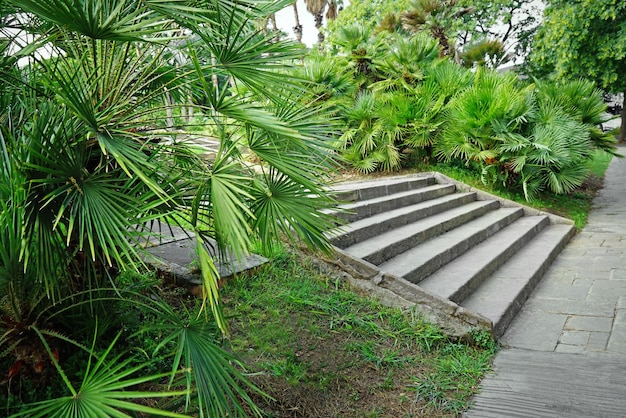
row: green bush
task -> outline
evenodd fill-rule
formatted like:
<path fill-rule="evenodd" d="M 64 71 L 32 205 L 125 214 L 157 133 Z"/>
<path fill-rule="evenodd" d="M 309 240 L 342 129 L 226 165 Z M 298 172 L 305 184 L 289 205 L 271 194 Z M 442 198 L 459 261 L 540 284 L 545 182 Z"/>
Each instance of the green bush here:
<path fill-rule="evenodd" d="M 319 65 L 320 60 L 332 63 L 343 83 L 349 84 L 345 77 L 352 76 L 356 90 L 343 89 L 340 95 L 333 88 L 331 83 L 321 84 L 327 95 L 341 103 L 337 108 L 337 115 L 343 122 L 343 134 L 335 147 L 346 162 L 359 171 L 395 170 L 414 162 L 408 155 L 419 155 L 423 158 L 464 165 L 475 172 L 485 183 L 520 191 L 528 201 L 543 191 L 564 195 L 579 187 L 589 174 L 587 167 L 595 149 L 615 154 L 615 138 L 601 130 L 600 125 L 608 119 L 601 93 L 592 83 L 581 80 L 559 83 L 548 81 L 522 82 L 515 72 L 501 73 L 481 67 L 475 70 L 466 69 L 445 58 L 439 58 L 437 42 L 422 32 L 411 37 L 383 32 L 373 35 L 362 26 L 353 24 L 343 28 L 336 28 L 329 40 L 332 54 L 316 56 L 315 63 Z"/>

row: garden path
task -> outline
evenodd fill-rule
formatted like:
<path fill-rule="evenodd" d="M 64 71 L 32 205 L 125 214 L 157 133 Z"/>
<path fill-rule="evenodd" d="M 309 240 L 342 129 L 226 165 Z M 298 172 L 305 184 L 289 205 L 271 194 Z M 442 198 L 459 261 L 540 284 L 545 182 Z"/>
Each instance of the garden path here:
<path fill-rule="evenodd" d="M 497 356 L 495 362 L 495 373 L 485 378 L 474 406 L 464 417 L 622 417 L 626 406 L 626 258 L 626 159 L 614 158 L 606 172 L 603 189 L 597 193 L 586 227 L 574 237 L 558 257 L 528 300 L 501 340 L 505 347 Z M 618 152 L 626 155 L 626 147 L 621 146 Z"/>

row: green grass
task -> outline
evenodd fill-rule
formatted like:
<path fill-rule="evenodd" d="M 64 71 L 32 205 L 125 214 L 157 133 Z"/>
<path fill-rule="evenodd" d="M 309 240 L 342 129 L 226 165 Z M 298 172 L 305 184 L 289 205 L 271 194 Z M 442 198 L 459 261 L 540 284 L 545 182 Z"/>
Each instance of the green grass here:
<path fill-rule="evenodd" d="M 485 333 L 473 333 L 474 341 L 469 344 L 450 340 L 436 327 L 424 321 L 416 312 L 385 307 L 370 297 L 357 293 L 344 281 L 328 274 L 309 258 L 283 252 L 253 275 L 229 280 L 222 291 L 225 313 L 230 319 L 232 335 L 228 342 L 232 351 L 243 359 L 252 373 L 254 381 L 276 400 L 263 405 L 269 416 L 282 416 L 290 410 L 297 410 L 305 416 L 413 416 L 411 411 L 425 411 L 431 416 L 452 416 L 467 408 L 481 378 L 489 369 L 497 345 Z"/>
<path fill-rule="evenodd" d="M 592 174 L 598 177 L 598 178 L 602 178 L 612 160 L 613 156 L 605 152 L 600 151 L 596 151 L 593 159 L 589 161 L 588 167 Z"/>

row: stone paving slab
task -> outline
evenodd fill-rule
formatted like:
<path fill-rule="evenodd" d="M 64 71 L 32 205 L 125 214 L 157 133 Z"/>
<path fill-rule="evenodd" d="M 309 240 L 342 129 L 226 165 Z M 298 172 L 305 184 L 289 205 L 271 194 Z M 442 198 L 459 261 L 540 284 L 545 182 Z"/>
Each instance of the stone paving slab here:
<path fill-rule="evenodd" d="M 622 417 L 626 415 L 626 160 L 614 158 L 605 176 L 604 187 L 597 195 L 586 227 L 573 238 L 548 271 L 501 340 L 505 348 L 495 357 L 495 373 L 484 379 L 474 405 L 464 417 Z M 626 147 L 620 147 L 619 154 L 626 154 Z"/>
<path fill-rule="evenodd" d="M 509 349 L 500 352 L 496 358 L 494 366 L 496 373 L 486 377 L 481 384 L 481 392 L 474 398 L 474 406 L 462 416 L 467 418 L 540 417 L 595 417 L 600 418 L 623 417 L 626 410 L 626 363 L 623 356 L 603 353 L 582 355 L 563 352 L 546 352 Z"/>
<path fill-rule="evenodd" d="M 545 351 L 595 353 L 599 351 L 626 354 L 626 160 L 614 158 L 605 176 L 603 189 L 598 192 L 586 227 L 572 239 L 550 268 L 502 339 L 505 346 Z M 620 147 L 619 152 L 624 155 L 626 148 Z"/>
<path fill-rule="evenodd" d="M 202 284 L 201 279 L 195 268 L 198 264 L 195 250 L 196 246 L 195 238 L 174 241 L 146 249 L 154 258 L 147 261 L 157 268 L 170 273 L 193 284 Z M 229 255 L 224 260 L 214 256 L 215 265 L 222 279 L 236 274 L 242 273 L 260 266 L 269 260 L 256 254 L 250 254 L 238 260 L 234 255 Z M 215 246 L 210 243 L 208 248 L 210 254 L 215 254 Z"/>
<path fill-rule="evenodd" d="M 147 240 L 146 250 L 152 257 L 145 260 L 156 268 L 174 275 L 193 284 L 201 284 L 200 275 L 195 271 L 198 264 L 196 249 L 197 244 L 195 238 L 188 232 L 179 227 L 158 223 L 151 226 L 153 233 Z M 260 266 L 269 260 L 253 253 L 239 259 L 232 254 L 228 254 L 222 260 L 217 255 L 217 244 L 213 241 L 209 241 L 206 245 L 208 251 L 214 258 L 218 272 L 222 278 L 245 272 Z"/>

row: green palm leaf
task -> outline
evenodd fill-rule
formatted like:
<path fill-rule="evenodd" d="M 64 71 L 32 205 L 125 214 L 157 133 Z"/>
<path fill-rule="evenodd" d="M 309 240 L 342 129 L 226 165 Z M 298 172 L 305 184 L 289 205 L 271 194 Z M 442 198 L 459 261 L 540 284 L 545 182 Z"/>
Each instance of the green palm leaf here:
<path fill-rule="evenodd" d="M 261 412 L 256 406 L 247 392 L 249 390 L 262 396 L 267 396 L 262 392 L 242 374 L 243 366 L 237 359 L 219 346 L 216 341 L 219 330 L 201 314 L 194 316 L 177 313 L 164 303 L 159 301 L 146 300 L 147 304 L 159 314 L 160 322 L 145 327 L 139 334 L 154 330 L 165 336 L 155 350 L 155 355 L 165 349 L 170 342 L 176 342 L 170 379 L 170 384 L 174 383 L 181 365 L 184 371 L 183 380 L 188 390 L 186 394 L 186 403 L 188 408 L 192 399 L 191 387 L 195 386 L 197 390 L 195 394 L 199 407 L 200 416 L 216 417 L 221 416 L 248 416 L 241 404 L 240 399 L 248 405 L 254 416 L 261 416 Z"/>
<path fill-rule="evenodd" d="M 329 197 L 312 193 L 310 189 L 273 168 L 259 181 L 254 182 L 252 209 L 255 218 L 254 227 L 258 232 L 264 245 L 270 247 L 273 240 L 282 233 L 289 238 L 293 238 L 293 232 L 308 245 L 326 250 L 330 250 L 330 244 L 324 237 L 324 232 L 329 230 L 334 223 L 334 218 L 323 211 L 333 206 L 334 200 Z"/>
<path fill-rule="evenodd" d="M 131 358 L 123 360 L 118 356 L 109 360 L 108 357 L 120 335 L 119 333 L 93 366 L 91 357 L 82 382 L 78 388 L 74 388 L 53 355 L 42 334 L 35 328 L 51 359 L 59 371 L 65 382 L 70 395 L 31 404 L 14 417 L 27 415 L 34 418 L 43 417 L 66 417 L 70 416 L 79 418 L 98 417 L 129 417 L 128 412 L 148 413 L 161 416 L 178 417 L 186 417 L 186 415 L 165 411 L 129 401 L 129 399 L 159 398 L 186 395 L 189 391 L 171 391 L 155 392 L 137 391 L 131 390 L 141 384 L 159 380 L 169 375 L 169 373 L 149 375 L 142 377 L 131 377 L 149 366 L 150 362 L 134 365 L 135 360 Z"/>
<path fill-rule="evenodd" d="M 13 2 L 19 7 L 24 11 L 32 13 L 51 22 L 94 39 L 106 39 L 124 41 L 140 40 L 144 36 L 154 34 L 162 29 L 162 18 L 155 15 L 140 2 L 133 0 L 33 0 L 21 0 Z"/>

